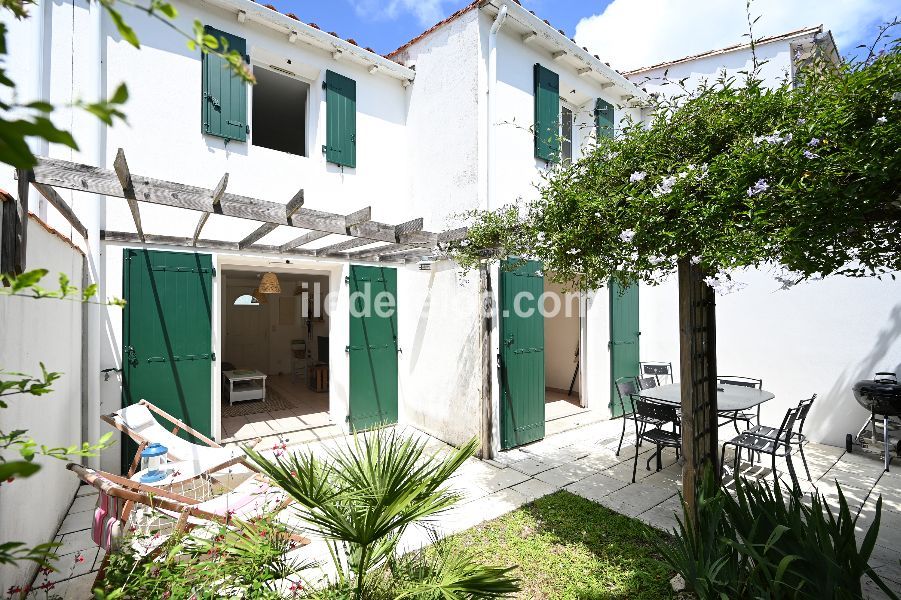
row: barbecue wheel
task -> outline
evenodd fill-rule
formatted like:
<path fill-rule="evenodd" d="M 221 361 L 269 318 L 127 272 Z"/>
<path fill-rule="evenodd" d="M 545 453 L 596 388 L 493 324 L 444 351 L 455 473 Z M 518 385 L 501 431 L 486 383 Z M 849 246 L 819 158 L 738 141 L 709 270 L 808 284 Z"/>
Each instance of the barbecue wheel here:
<path fill-rule="evenodd" d="M 846 450 L 849 454 L 850 453 L 852 452 L 853 444 L 853 439 L 852 434 L 848 433 L 850 434 L 846 434 L 845 443 Z M 898 449 L 901 450 L 901 448 Z"/>

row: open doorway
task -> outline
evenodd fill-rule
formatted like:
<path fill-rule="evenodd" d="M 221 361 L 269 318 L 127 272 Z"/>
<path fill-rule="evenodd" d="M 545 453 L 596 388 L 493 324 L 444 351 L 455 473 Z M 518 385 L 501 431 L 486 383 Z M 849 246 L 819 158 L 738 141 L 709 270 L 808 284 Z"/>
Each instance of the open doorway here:
<path fill-rule="evenodd" d="M 544 358 L 545 376 L 545 418 L 548 423 L 577 415 L 585 410 L 581 395 L 581 381 L 580 363 L 582 332 L 579 297 L 577 293 L 568 292 L 564 286 L 545 278 Z"/>
<path fill-rule="evenodd" d="M 294 443 L 319 439 L 326 430 L 334 429 L 329 416 L 329 341 L 330 323 L 325 304 L 329 288 L 329 275 L 321 271 L 272 272 L 259 270 L 224 270 L 222 299 L 221 422 L 222 439 L 227 442 L 237 442 L 254 438 L 276 436 Z"/>

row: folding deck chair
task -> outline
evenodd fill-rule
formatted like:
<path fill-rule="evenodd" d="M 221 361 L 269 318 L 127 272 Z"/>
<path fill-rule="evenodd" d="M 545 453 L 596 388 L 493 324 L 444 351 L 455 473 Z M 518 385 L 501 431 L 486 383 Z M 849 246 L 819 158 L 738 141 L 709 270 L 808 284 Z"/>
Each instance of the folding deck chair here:
<path fill-rule="evenodd" d="M 92 537 L 97 544 L 108 551 L 106 556 L 118 549 L 125 534 L 125 525 L 136 505 L 145 506 L 175 520 L 174 533 L 182 533 L 194 527 L 215 524 L 228 525 L 234 521 L 245 522 L 257 520 L 265 515 L 277 513 L 287 507 L 291 501 L 291 497 L 260 474 L 255 474 L 231 491 L 204 501 L 200 501 L 158 488 L 130 480 L 124 477 L 92 469 L 70 462 L 66 467 L 72 471 L 83 481 L 99 491 L 98 505 L 95 510 Z M 139 548 L 141 552 L 155 552 L 169 535 L 156 537 L 147 547 Z M 291 538 L 301 545 L 309 544 L 309 539 L 298 534 L 291 534 Z M 106 558 L 98 576 L 98 581 L 102 579 Z"/>
<path fill-rule="evenodd" d="M 121 432 L 126 434 L 139 445 L 128 471 L 129 478 L 138 469 L 141 453 L 149 443 L 159 443 L 167 448 L 170 461 L 191 461 L 199 463 L 202 473 L 216 473 L 237 464 L 241 464 L 254 472 L 258 472 L 257 468 L 248 461 L 245 454 L 241 448 L 229 448 L 223 447 L 178 419 L 147 401 L 142 399 L 138 403 L 123 408 L 110 414 L 101 416 L 102 420 Z M 192 443 L 178 436 L 179 430 L 183 430 L 201 441 L 206 445 Z M 170 431 L 159 423 L 154 413 L 175 426 Z M 246 445 L 253 447 L 260 442 L 262 438 L 257 438 Z"/>

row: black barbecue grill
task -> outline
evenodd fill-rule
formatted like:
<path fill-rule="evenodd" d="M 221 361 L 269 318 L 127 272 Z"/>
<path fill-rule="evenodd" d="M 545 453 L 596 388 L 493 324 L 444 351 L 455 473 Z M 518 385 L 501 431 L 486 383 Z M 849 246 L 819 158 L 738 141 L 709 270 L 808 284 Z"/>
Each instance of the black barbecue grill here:
<path fill-rule="evenodd" d="M 863 380 L 856 382 L 852 388 L 856 401 L 864 408 L 870 412 L 870 416 L 859 432 L 855 441 L 849 433 L 846 439 L 847 451 L 851 451 L 853 440 L 862 447 L 867 447 L 869 438 L 874 446 L 880 442 L 877 430 L 877 418 L 882 418 L 882 438 L 885 466 L 885 472 L 889 470 L 893 440 L 890 432 L 901 429 L 901 384 L 894 373 L 880 372 L 871 380 Z M 896 451 L 901 456 L 901 441 L 897 441 Z"/>

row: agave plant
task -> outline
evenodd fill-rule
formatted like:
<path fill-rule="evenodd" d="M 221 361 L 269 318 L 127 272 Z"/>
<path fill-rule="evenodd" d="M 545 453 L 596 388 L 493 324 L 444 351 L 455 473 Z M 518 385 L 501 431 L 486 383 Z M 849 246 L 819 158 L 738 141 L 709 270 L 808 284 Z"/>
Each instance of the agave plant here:
<path fill-rule="evenodd" d="M 323 598 L 440 598 L 445 600 L 505 597 L 519 589 L 509 569 L 484 566 L 465 554 L 451 555 L 440 546 L 430 552 L 415 552 L 399 557 L 398 545 L 404 533 L 414 524 L 429 527 L 435 517 L 456 503 L 460 498 L 446 488 L 447 481 L 475 450 L 477 442 L 473 440 L 443 458 L 427 454 L 424 442 L 402 435 L 390 428 L 353 436 L 351 440 L 319 458 L 309 451 L 277 456 L 271 460 L 250 449 L 245 449 L 252 460 L 296 501 L 296 511 L 312 532 L 326 540 L 337 578 L 314 593 Z"/>
<path fill-rule="evenodd" d="M 852 515 L 842 489 L 838 486 L 838 511 L 834 510 L 817 494 L 807 502 L 796 492 L 784 493 L 778 481 L 771 487 L 767 482 L 740 478 L 736 480 L 735 494 L 731 495 L 715 483 L 712 472 L 707 472 L 699 497 L 695 524 L 689 524 L 690 517 L 684 503 L 673 543 L 656 543 L 665 562 L 684 578 L 689 588 L 701 599 L 744 598 L 806 598 L 816 600 L 827 598 L 862 598 L 861 579 L 867 576 L 892 599 L 899 598 L 868 564 L 878 535 L 882 503 L 881 497 L 876 502 L 874 519 L 859 545 L 855 533 L 857 517 Z"/>

